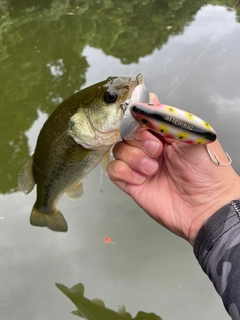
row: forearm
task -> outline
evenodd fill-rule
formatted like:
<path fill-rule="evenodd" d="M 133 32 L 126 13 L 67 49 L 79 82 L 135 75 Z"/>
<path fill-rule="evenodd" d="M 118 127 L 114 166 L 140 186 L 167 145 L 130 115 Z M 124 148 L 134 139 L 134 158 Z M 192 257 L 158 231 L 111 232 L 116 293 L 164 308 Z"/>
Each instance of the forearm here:
<path fill-rule="evenodd" d="M 194 245 L 194 252 L 200 264 L 205 272 L 213 283 L 217 291 L 222 298 L 225 307 L 227 311 L 234 320 L 240 319 L 240 238 L 240 200 L 235 200 L 223 207 L 210 217 L 200 230 L 196 238 Z"/>

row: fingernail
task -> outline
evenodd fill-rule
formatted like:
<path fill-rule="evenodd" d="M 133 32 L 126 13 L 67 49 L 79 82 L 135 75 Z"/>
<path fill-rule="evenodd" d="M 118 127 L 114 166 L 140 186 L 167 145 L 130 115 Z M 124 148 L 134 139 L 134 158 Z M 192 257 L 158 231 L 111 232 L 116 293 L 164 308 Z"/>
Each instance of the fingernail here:
<path fill-rule="evenodd" d="M 151 141 L 146 141 L 144 146 L 145 148 L 145 150 L 149 155 L 154 156 L 158 149 L 160 144 L 158 144 L 160 143 L 155 141 L 149 140 Z"/>
<path fill-rule="evenodd" d="M 142 159 L 141 164 L 142 167 L 146 172 L 150 174 L 156 171 L 157 171 L 158 167 L 158 164 L 156 160 L 147 158 L 143 158 L 145 159 Z"/>
<path fill-rule="evenodd" d="M 134 177 L 137 183 L 142 184 L 146 179 L 146 177 L 138 173 L 139 172 L 134 171 L 133 174 Z"/>

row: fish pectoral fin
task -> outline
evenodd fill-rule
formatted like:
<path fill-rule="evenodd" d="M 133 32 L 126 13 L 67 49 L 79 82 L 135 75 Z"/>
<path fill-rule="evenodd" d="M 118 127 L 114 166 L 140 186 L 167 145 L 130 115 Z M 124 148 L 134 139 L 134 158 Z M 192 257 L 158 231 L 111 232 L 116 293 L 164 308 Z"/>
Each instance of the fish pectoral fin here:
<path fill-rule="evenodd" d="M 74 315 L 78 316 L 82 318 L 85 318 L 85 316 L 80 310 L 77 310 L 70 312 Z"/>
<path fill-rule="evenodd" d="M 83 194 L 83 183 L 84 182 L 80 181 L 71 188 L 65 192 L 66 197 L 67 197 L 72 200 L 74 201 L 79 199 Z"/>
<path fill-rule="evenodd" d="M 108 175 L 107 172 L 107 168 L 110 161 L 110 151 L 108 151 L 102 158 L 99 164 L 101 169 L 104 173 L 104 174 Z"/>
<path fill-rule="evenodd" d="M 47 227 L 54 231 L 62 232 L 66 232 L 68 230 L 68 226 L 66 221 L 62 214 L 59 210 L 55 209 L 53 212 L 49 213 L 42 212 L 37 209 L 34 204 L 30 218 L 30 222 L 32 226 Z"/>
<path fill-rule="evenodd" d="M 32 166 L 33 168 L 33 156 L 31 156 L 28 160 L 23 166 L 21 170 L 18 175 L 18 184 L 22 192 L 23 192 L 26 194 L 30 193 L 33 189 L 35 185 L 35 179 L 34 181 Z"/>

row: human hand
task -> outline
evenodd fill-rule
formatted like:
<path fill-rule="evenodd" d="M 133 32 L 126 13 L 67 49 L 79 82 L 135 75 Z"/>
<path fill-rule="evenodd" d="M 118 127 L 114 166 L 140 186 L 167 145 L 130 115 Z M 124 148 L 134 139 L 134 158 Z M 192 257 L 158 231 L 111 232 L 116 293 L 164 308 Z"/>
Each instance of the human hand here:
<path fill-rule="evenodd" d="M 174 233 L 186 239 L 193 245 L 197 234 L 201 227 L 208 218 L 224 205 L 228 203 L 232 200 L 240 197 L 240 178 L 231 166 L 226 167 L 222 167 L 214 165 L 203 145 L 190 145 L 183 143 L 170 140 L 166 141 L 159 135 L 154 135 L 147 131 L 143 131 L 139 133 L 138 139 L 118 142 L 114 147 L 113 153 L 116 160 L 111 162 L 108 167 L 109 178 L 121 189 L 132 197 L 140 207 L 142 207 L 151 217 Z M 219 142 L 216 141 L 209 146 L 211 153 L 216 153 L 221 163 L 227 163 L 228 160 Z"/>

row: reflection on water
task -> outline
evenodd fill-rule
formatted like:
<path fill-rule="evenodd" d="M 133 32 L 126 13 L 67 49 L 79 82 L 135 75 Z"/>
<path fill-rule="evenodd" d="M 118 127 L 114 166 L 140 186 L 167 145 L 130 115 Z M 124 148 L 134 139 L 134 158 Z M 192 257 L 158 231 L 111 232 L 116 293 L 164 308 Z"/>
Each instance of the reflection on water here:
<path fill-rule="evenodd" d="M 147 313 L 140 311 L 137 313 L 136 317 L 132 318 L 131 314 L 126 311 L 124 306 L 120 306 L 118 309 L 118 313 L 106 307 L 103 301 L 99 299 L 95 299 L 91 300 L 84 296 L 84 287 L 82 283 L 79 283 L 70 288 L 66 287 L 66 286 L 59 283 L 56 283 L 57 288 L 63 292 L 75 305 L 77 308 L 77 310 L 72 312 L 73 314 L 85 319 L 90 320 L 161 320 L 161 318 L 153 313 Z"/>
<path fill-rule="evenodd" d="M 184 242 L 173 236 L 145 216 L 139 208 L 126 196 L 114 187 L 106 178 L 103 182 L 103 192 L 99 192 L 99 171 L 93 172 L 85 182 L 85 194 L 80 203 L 71 203 L 62 197 L 61 204 L 64 212 L 68 212 L 68 221 L 72 232 L 62 235 L 29 226 L 29 214 L 35 197 L 33 193 L 26 197 L 17 192 L 17 174 L 33 150 L 40 127 L 50 113 L 65 99 L 76 91 L 113 75 L 143 74 L 147 88 L 157 94 L 163 103 L 187 110 L 209 122 L 216 130 L 225 149 L 233 159 L 233 165 L 240 173 L 240 156 L 237 143 L 239 135 L 240 97 L 238 85 L 240 81 L 240 66 L 238 62 L 240 53 L 240 27 L 239 20 L 240 6 L 231 11 L 234 1 L 156 0 L 122 0 L 81 0 L 43 0 L 39 2 L 31 0 L 9 0 L 0 2 L 0 148 L 0 232 L 1 236 L 0 261 L 1 280 L 0 285 L 0 318 L 5 320 L 26 319 L 68 319 L 71 306 L 62 294 L 57 295 L 53 282 L 76 283 L 78 279 L 84 279 L 88 297 L 100 296 L 112 310 L 120 302 L 135 315 L 139 309 L 160 314 L 164 319 L 227 319 L 220 299 L 198 266 L 189 247 Z M 102 239 L 109 235 L 116 244 L 109 247 Z"/>
<path fill-rule="evenodd" d="M 35 152 L 34 151 L 36 145 L 37 139 L 36 139 L 45 121 L 47 120 L 48 116 L 46 113 L 42 112 L 39 110 L 37 110 L 37 118 L 33 123 L 31 127 L 25 132 L 25 134 L 28 140 L 29 155 L 31 155 Z"/>
<path fill-rule="evenodd" d="M 27 158 L 27 142 L 24 132 L 28 130 L 37 116 L 37 110 L 49 113 L 64 99 L 83 86 L 86 78 L 86 72 L 89 66 L 83 49 L 87 46 L 99 48 L 106 54 L 120 59 L 123 64 L 137 63 L 139 58 L 153 53 L 155 49 L 160 49 L 168 40 L 171 35 L 182 33 L 186 24 L 194 19 L 194 15 L 206 1 L 195 1 L 189 0 L 180 2 L 174 1 L 121 1 L 121 6 L 117 0 L 101 1 L 72 1 L 68 0 L 60 1 L 42 1 L 40 6 L 31 1 L 22 1 L 10 0 L 0 3 L 0 13 L 2 20 L 0 26 L 0 66 L 1 86 L 0 104 L 1 118 L 1 149 L 3 153 L 0 159 L 1 176 L 0 181 L 0 192 L 5 193 L 17 187 L 16 176 L 21 166 Z M 107 75 L 112 75 L 110 69 Z M 221 2 L 226 5 L 226 0 Z"/>

